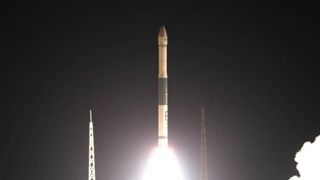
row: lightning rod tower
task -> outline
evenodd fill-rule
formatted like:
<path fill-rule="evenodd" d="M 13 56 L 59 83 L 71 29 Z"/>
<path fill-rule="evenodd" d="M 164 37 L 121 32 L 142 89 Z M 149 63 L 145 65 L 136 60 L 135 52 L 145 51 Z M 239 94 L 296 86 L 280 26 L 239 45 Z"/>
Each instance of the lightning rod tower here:
<path fill-rule="evenodd" d="M 200 176 L 200 180 L 208 180 L 208 176 L 207 157 L 207 149 L 206 132 L 206 121 L 205 112 L 205 108 L 203 105 L 201 108 L 201 142 L 201 163 Z"/>
<path fill-rule="evenodd" d="M 95 180 L 95 162 L 94 145 L 94 133 L 93 129 L 92 112 L 90 108 L 90 112 L 89 129 L 89 150 L 88 173 L 88 180 Z"/>

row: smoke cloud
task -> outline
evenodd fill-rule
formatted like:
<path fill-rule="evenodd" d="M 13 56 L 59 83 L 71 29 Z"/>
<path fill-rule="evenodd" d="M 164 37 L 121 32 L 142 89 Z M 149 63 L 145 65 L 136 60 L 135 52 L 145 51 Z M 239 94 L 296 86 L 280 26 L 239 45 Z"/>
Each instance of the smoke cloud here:
<path fill-rule="evenodd" d="M 296 167 L 299 172 L 300 176 L 294 176 L 289 179 L 290 180 L 320 180 L 320 135 L 318 135 L 313 143 L 311 142 L 305 142 L 302 147 L 300 151 L 296 153 L 295 160 L 297 162 L 297 166 Z"/>

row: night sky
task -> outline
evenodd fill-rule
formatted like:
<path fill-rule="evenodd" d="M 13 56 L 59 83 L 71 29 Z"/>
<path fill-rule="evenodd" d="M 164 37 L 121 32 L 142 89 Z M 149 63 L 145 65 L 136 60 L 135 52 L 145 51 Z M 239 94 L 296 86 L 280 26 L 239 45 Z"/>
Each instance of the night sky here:
<path fill-rule="evenodd" d="M 199 180 L 200 148 L 200 109 L 202 104 L 206 105 L 209 180 L 286 180 L 296 173 L 294 157 L 305 141 L 312 141 L 320 132 L 320 96 L 319 27 L 318 10 L 314 4 L 288 3 L 247 4 L 243 3 L 215 3 L 211 6 L 204 4 L 172 3 L 158 2 L 145 8 L 135 3 L 129 4 L 118 2 L 115 6 L 108 2 L 73 3 L 63 4 L 48 1 L 40 4 L 25 1 L 6 5 L 3 18 L 4 54 L 1 63 L 2 83 L 1 143 L 0 166 L 1 170 L 0 179 L 7 180 L 83 180 L 87 179 L 89 108 L 93 109 L 94 117 L 97 180 L 141 180 L 142 172 L 152 148 L 157 145 L 157 94 L 158 56 L 157 35 L 161 25 L 165 25 L 168 33 L 169 119 L 169 145 L 174 148 L 180 162 L 185 180 Z"/>

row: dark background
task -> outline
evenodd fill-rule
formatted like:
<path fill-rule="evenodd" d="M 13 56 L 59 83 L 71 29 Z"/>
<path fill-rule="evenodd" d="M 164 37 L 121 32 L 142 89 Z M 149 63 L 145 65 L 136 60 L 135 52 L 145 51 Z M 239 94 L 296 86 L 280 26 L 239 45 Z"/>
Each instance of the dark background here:
<path fill-rule="evenodd" d="M 169 91 L 169 143 L 175 150 L 186 180 L 199 180 L 200 134 L 200 117 L 201 97 L 204 97 L 207 114 L 209 180 L 285 180 L 296 173 L 294 157 L 305 141 L 312 141 L 320 132 L 319 120 L 320 80 L 318 11 L 315 4 L 285 2 L 280 3 L 215 3 L 211 5 L 199 4 L 157 2 L 147 8 L 142 8 L 142 4 L 118 2 L 115 6 L 109 2 L 71 3 L 57 3 L 53 2 L 35 3 L 27 1 L 4 5 L 3 28 L 4 55 L 1 63 L 2 83 L 1 151 L 0 179 L 16 180 L 20 179 L 73 180 L 87 179 L 89 109 L 93 108 L 94 116 L 97 180 L 141 180 L 141 175 L 149 154 L 157 142 L 157 89 L 158 59 L 157 34 L 161 25 L 165 25 L 169 36 L 168 57 Z"/>

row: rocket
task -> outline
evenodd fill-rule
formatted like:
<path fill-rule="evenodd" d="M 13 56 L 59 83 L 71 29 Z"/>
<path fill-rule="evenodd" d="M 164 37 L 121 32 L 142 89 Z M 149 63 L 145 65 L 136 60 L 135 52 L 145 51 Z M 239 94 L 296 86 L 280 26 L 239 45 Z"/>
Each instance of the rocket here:
<path fill-rule="evenodd" d="M 165 27 L 161 26 L 158 36 L 159 59 L 159 64 L 158 85 L 158 146 L 161 147 L 167 147 L 168 145 L 168 86 L 167 79 L 168 81 L 167 68 L 167 51 L 168 39 Z"/>
<path fill-rule="evenodd" d="M 92 115 L 92 111 L 90 108 L 90 111 L 89 116 L 90 116 L 89 123 L 89 150 L 88 173 L 88 180 L 95 180 L 95 161 L 94 144 L 94 135 L 93 126 Z"/>

